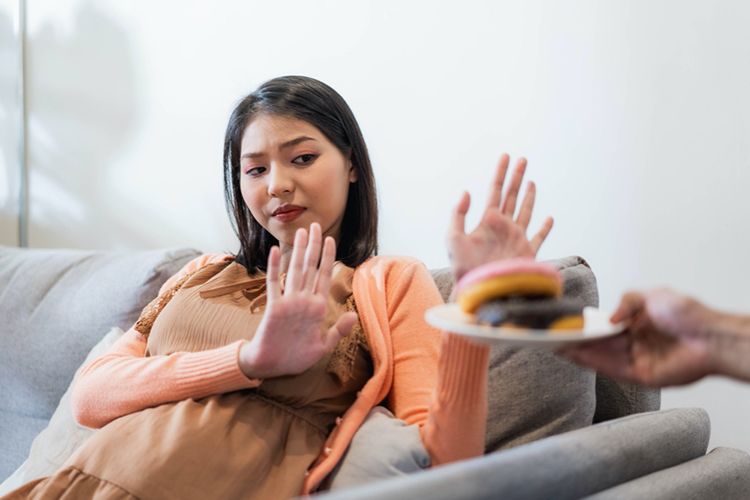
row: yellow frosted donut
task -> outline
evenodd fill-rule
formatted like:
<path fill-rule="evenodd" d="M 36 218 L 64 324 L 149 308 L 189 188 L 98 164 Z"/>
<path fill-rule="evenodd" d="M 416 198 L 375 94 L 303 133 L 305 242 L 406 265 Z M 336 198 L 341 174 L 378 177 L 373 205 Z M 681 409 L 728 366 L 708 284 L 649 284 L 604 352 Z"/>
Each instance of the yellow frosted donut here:
<path fill-rule="evenodd" d="M 478 267 L 470 271 L 460 279 L 456 285 L 457 300 L 462 310 L 468 313 L 472 313 L 484 302 L 495 299 L 514 295 L 560 297 L 563 291 L 562 280 L 560 275 L 556 268 L 548 264 L 535 261 L 533 258 L 518 258 L 492 262 Z"/>
<path fill-rule="evenodd" d="M 478 282 L 465 288 L 458 298 L 459 306 L 466 312 L 473 313 L 480 304 L 493 299 L 514 295 L 559 297 L 562 293 L 562 287 L 558 280 L 548 275 L 524 273 L 505 276 L 495 277 Z"/>
<path fill-rule="evenodd" d="M 548 328 L 550 330 L 580 330 L 584 328 L 584 317 L 581 315 L 571 315 L 567 316 L 561 317 L 551 323 Z"/>

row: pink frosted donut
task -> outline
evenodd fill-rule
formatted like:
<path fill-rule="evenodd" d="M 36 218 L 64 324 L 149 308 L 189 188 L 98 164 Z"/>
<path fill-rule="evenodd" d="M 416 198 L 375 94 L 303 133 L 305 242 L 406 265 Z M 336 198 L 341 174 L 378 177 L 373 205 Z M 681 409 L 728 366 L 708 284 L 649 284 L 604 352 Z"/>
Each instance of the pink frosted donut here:
<path fill-rule="evenodd" d="M 536 261 L 532 258 L 517 258 L 496 261 L 474 268 L 463 276 L 455 286 L 459 304 L 464 311 L 473 313 L 479 305 L 489 300 L 514 295 L 530 295 L 559 297 L 562 293 L 562 277 L 556 268 L 548 264 Z"/>

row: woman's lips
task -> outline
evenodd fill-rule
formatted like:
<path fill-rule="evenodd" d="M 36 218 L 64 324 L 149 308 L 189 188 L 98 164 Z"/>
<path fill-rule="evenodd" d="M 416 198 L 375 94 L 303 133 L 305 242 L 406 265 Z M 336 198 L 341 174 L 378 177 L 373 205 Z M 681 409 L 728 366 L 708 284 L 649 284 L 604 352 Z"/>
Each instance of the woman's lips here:
<path fill-rule="evenodd" d="M 280 212 L 272 216 L 276 219 L 281 222 L 290 222 L 294 220 L 300 216 L 305 210 L 305 208 L 296 208 L 291 210 Z"/>

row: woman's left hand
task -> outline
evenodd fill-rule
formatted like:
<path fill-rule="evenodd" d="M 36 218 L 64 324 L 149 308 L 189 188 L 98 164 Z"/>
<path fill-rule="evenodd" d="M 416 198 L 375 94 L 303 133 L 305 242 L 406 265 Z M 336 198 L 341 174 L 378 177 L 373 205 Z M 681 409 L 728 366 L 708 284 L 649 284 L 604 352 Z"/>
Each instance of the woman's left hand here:
<path fill-rule="evenodd" d="M 516 219 L 514 220 L 515 209 L 527 162 L 523 157 L 519 159 L 513 172 L 507 192 L 503 195 L 502 191 L 509 164 L 509 156 L 505 153 L 500 159 L 490 192 L 489 200 L 479 225 L 469 234 L 465 234 L 465 218 L 470 206 L 470 194 L 465 191 L 453 212 L 450 227 L 446 239 L 454 277 L 457 281 L 469 270 L 480 265 L 497 260 L 518 257 L 535 257 L 540 247 L 551 230 L 553 223 L 552 217 L 547 217 L 539 230 L 530 241 L 527 237 L 526 233 L 532 214 L 535 198 L 535 184 L 530 181 Z"/>

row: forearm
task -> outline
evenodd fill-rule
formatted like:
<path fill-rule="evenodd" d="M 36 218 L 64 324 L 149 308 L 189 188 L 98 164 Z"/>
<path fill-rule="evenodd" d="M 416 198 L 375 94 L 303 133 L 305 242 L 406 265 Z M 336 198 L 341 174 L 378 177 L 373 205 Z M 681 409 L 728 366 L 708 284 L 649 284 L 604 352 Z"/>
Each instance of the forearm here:
<path fill-rule="evenodd" d="M 423 443 L 429 454 L 432 466 L 483 455 L 484 449 L 485 432 L 487 409 L 487 378 L 490 346 L 476 344 L 458 335 L 445 332 L 442 335 L 438 363 L 438 381 L 430 403 L 427 419 L 421 429 Z"/>
<path fill-rule="evenodd" d="M 143 357 L 145 343 L 134 330 L 130 331 L 105 354 L 83 369 L 74 386 L 71 403 L 74 416 L 79 423 L 88 427 L 98 428 L 119 417 L 161 404 L 191 398 L 197 398 L 257 386 L 258 382 L 245 377 L 239 368 L 238 355 L 241 343 L 237 342 L 221 348 L 193 353 L 177 353 L 169 356 Z"/>
<path fill-rule="evenodd" d="M 375 276 L 377 292 L 361 297 L 355 296 L 364 327 L 374 324 L 386 324 L 390 330 L 393 376 L 387 403 L 394 415 L 410 425 L 419 423 L 422 441 L 434 466 L 483 454 L 487 407 L 487 377 L 490 346 L 476 344 L 459 335 L 440 331 L 429 326 L 423 318 L 427 310 L 444 302 L 425 266 L 415 260 L 404 266 L 378 266 L 378 270 L 394 278 L 390 283 L 376 283 L 380 275 L 359 273 L 354 276 Z M 378 312 L 386 310 L 388 316 L 377 318 Z M 389 360 L 383 355 L 380 362 Z"/>
<path fill-rule="evenodd" d="M 713 311 L 711 320 L 707 324 L 703 333 L 708 340 L 709 355 L 711 362 L 711 369 L 712 373 L 742 380 L 750 381 L 750 317 Z"/>

